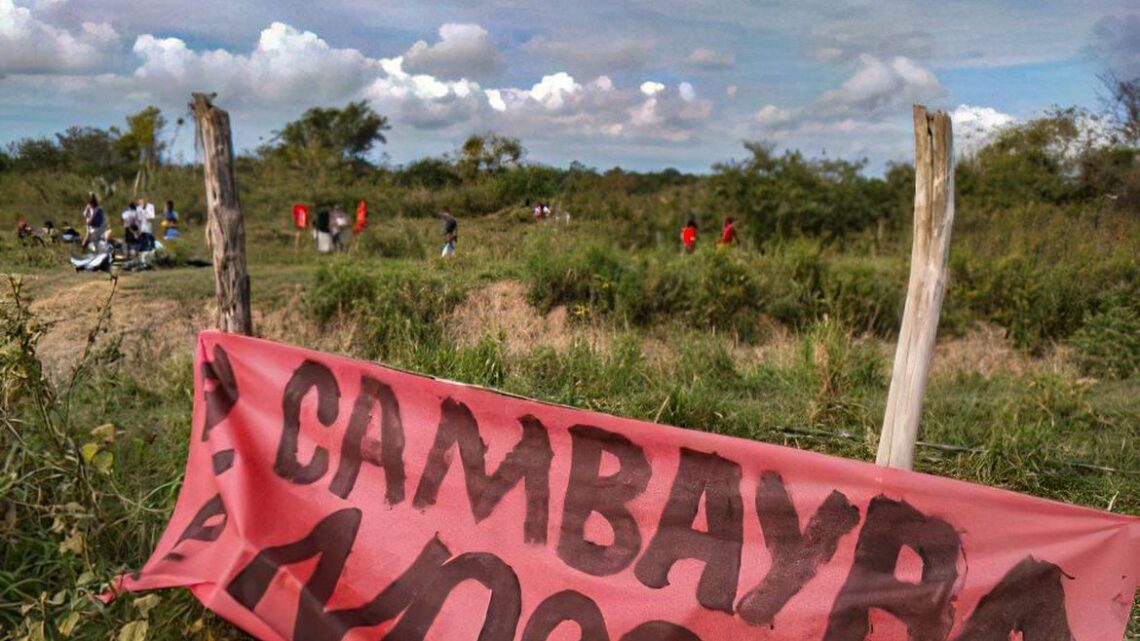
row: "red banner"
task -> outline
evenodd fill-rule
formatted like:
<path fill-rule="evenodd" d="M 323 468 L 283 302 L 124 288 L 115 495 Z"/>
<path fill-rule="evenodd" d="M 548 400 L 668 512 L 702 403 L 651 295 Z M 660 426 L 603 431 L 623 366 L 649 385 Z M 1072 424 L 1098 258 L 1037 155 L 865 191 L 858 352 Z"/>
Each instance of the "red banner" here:
<path fill-rule="evenodd" d="M 868 638 L 926 641 L 1007 641 L 1015 631 L 1026 641 L 1119 641 L 1140 578 L 1140 520 L 945 479 L 776 446 L 555 406 L 254 339 L 207 331 L 198 340 L 192 439 L 185 482 L 167 530 L 142 572 L 122 580 L 127 590 L 188 586 L 205 605 L 262 640 L 413 639 L 683 641 L 736 639 L 858 641 Z"/>

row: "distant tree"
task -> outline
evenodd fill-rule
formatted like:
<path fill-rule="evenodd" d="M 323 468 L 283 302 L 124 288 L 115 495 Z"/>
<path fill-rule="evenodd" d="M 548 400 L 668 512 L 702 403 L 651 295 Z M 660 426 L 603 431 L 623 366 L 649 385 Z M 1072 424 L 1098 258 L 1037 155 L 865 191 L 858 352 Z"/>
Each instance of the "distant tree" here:
<path fill-rule="evenodd" d="M 57 144 L 65 157 L 66 164 L 71 170 L 84 175 L 114 177 L 131 171 L 130 160 L 122 155 L 119 143 L 120 131 L 113 127 L 108 130 L 91 127 L 72 126 L 62 133 L 56 133 Z"/>
<path fill-rule="evenodd" d="M 24 171 L 54 171 L 66 168 L 67 160 L 61 149 L 51 140 L 47 138 L 26 138 L 13 143 L 9 147 L 9 154 L 13 160 L 13 165 L 17 168 Z"/>
<path fill-rule="evenodd" d="M 398 182 L 405 186 L 417 186 L 435 189 L 459 183 L 461 179 L 455 172 L 454 167 L 445 159 L 428 157 L 412 162 L 396 172 Z"/>
<path fill-rule="evenodd" d="M 159 107 L 149 106 L 139 112 L 126 117 L 127 131 L 117 138 L 116 147 L 120 154 L 136 167 L 136 173 L 134 189 L 136 193 L 147 189 L 156 175 L 161 162 L 162 153 L 167 149 L 167 143 L 161 138 L 167 122 Z"/>
<path fill-rule="evenodd" d="M 294 159 L 307 162 L 336 163 L 351 161 L 364 162 L 366 155 L 376 143 L 386 144 L 385 131 L 390 130 L 387 118 L 375 112 L 366 101 L 350 102 L 343 108 L 312 108 L 305 112 L 300 119 L 288 123 L 279 131 L 275 133 L 274 143 L 262 151 L 266 153 L 283 154 Z"/>
<path fill-rule="evenodd" d="M 713 193 L 726 215 L 733 215 L 744 222 L 744 231 L 760 243 L 771 240 L 807 235 L 839 241 L 854 232 L 876 227 L 881 219 L 893 210 L 883 203 L 886 189 L 883 181 L 862 176 L 867 161 L 809 160 L 797 151 L 788 151 L 780 156 L 775 155 L 773 145 L 761 142 L 746 142 L 745 147 L 753 154 L 749 160 L 716 165 L 710 183 Z"/>
<path fill-rule="evenodd" d="M 518 139 L 492 133 L 482 135 L 472 135 L 463 144 L 457 154 L 457 166 L 464 179 L 473 179 L 482 174 L 497 174 L 503 171 L 518 166 L 526 151 Z"/>

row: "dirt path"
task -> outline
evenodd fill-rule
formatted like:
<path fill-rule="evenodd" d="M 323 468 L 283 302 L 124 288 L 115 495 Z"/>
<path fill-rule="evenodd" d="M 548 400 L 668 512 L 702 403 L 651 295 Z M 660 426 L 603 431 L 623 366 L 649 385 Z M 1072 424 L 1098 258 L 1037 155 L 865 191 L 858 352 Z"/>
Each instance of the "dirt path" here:
<path fill-rule="evenodd" d="M 198 329 L 204 326 L 205 309 L 192 310 L 173 300 L 157 297 L 139 284 L 120 279 L 110 306 L 110 314 L 97 337 L 96 347 L 109 344 L 119 338 L 119 347 L 129 359 L 143 359 L 193 348 Z M 91 333 L 96 329 L 113 287 L 110 278 L 92 275 L 88 279 L 42 292 L 33 299 L 31 310 L 49 327 L 39 344 L 38 354 L 49 376 L 54 377 L 65 375 L 73 368 L 82 354 Z"/>

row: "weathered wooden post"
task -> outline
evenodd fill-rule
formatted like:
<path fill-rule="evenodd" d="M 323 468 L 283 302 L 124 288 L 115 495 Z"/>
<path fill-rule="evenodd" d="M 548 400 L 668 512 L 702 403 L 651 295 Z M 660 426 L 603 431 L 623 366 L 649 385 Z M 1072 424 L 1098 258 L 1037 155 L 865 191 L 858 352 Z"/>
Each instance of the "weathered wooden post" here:
<path fill-rule="evenodd" d="M 250 282 L 246 267 L 244 221 L 234 173 L 232 139 L 228 112 L 213 106 L 208 95 L 194 92 L 190 108 L 195 118 L 198 137 L 203 149 L 205 185 L 208 209 L 206 237 L 212 252 L 215 281 L 215 291 L 218 305 L 216 326 L 223 331 L 248 335 L 253 334 L 250 300 Z"/>
<path fill-rule="evenodd" d="M 954 212 L 954 176 L 951 119 L 943 112 L 929 114 L 924 106 L 914 105 L 913 110 L 915 141 L 915 165 L 916 181 L 912 254 L 908 288 L 877 456 L 877 464 L 902 469 L 911 469 L 926 385 L 928 380 L 941 308 L 947 284 L 949 250 Z"/>

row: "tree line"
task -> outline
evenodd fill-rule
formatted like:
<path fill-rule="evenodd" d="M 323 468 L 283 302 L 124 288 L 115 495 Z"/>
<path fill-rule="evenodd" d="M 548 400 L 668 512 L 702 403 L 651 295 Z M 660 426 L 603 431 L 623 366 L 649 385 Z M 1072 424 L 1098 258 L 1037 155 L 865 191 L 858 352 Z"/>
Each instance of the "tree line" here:
<path fill-rule="evenodd" d="M 746 158 L 714 164 L 708 175 L 694 175 L 671 168 L 646 173 L 616 167 L 603 171 L 575 161 L 562 169 L 528 161 L 521 140 L 492 132 L 471 135 L 454 151 L 397 166 L 374 161 L 391 128 L 388 119 L 360 100 L 339 108 L 312 108 L 274 133 L 267 142 L 239 158 L 239 170 L 255 182 L 277 185 L 292 198 L 335 201 L 345 194 L 384 191 L 452 195 L 445 202 L 464 215 L 488 214 L 533 198 L 573 203 L 577 217 L 628 218 L 640 215 L 623 210 L 619 199 L 654 196 L 683 204 L 664 208 L 672 217 L 689 215 L 685 208 L 706 212 L 706 217 L 734 215 L 755 243 L 805 236 L 831 241 L 862 233 L 891 234 L 906 230 L 912 205 L 914 170 L 909 163 L 890 164 L 880 177 L 867 174 L 867 161 L 809 157 L 794 149 L 778 153 L 772 144 L 745 141 Z M 958 160 L 957 179 L 958 206 L 993 211 L 1033 202 L 1065 206 L 1093 203 L 1140 213 L 1140 79 L 1131 82 L 1105 81 L 1111 92 L 1099 114 L 1077 107 L 1053 109 L 1038 118 L 1004 127 L 980 150 Z M 127 117 L 123 127 L 72 127 L 50 138 L 28 138 L 11 143 L 0 154 L 0 173 L 65 172 L 112 183 L 133 181 L 136 193 L 152 181 L 162 166 L 173 162 L 170 153 L 184 123 L 180 117 L 172 126 L 160 109 L 152 106 Z M 420 216 L 441 205 L 437 198 L 402 198 L 399 211 Z"/>

